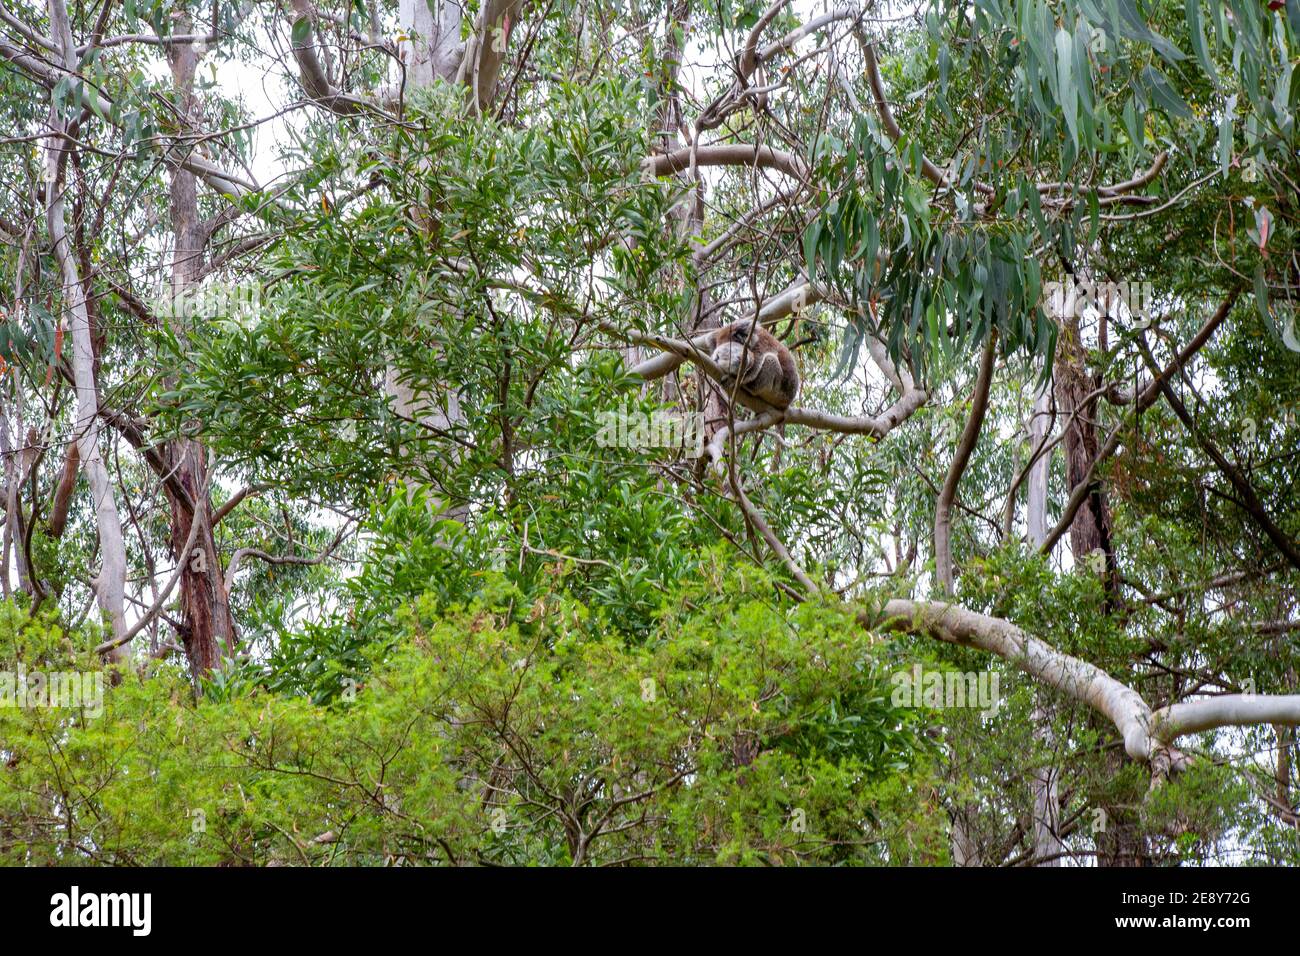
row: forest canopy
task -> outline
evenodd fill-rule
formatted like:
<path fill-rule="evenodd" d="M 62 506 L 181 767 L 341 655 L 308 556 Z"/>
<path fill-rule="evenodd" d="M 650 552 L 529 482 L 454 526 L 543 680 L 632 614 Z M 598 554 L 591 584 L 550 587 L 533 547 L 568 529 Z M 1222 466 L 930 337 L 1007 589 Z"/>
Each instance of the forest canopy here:
<path fill-rule="evenodd" d="M 1300 0 L 928 0 L 918 3 L 716 0 L 4 0 L 0 8 L 0 548 L 0 863 L 11 865 L 1139 865 L 1300 863 L 1300 495 L 1300 129 Z"/>

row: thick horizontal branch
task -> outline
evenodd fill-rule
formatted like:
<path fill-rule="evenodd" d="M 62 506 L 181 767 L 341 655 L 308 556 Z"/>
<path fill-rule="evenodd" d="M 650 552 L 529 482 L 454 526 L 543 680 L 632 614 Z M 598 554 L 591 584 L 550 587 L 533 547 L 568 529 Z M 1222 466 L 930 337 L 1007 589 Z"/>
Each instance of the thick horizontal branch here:
<path fill-rule="evenodd" d="M 742 144 L 703 145 L 697 148 L 685 147 L 669 153 L 652 155 L 643 161 L 643 168 L 647 174 L 659 177 L 671 175 L 687 169 L 691 166 L 693 157 L 696 166 L 738 166 L 754 168 L 770 168 L 784 173 L 802 181 L 807 178 L 807 170 L 801 159 L 793 154 L 762 145 Z"/>
<path fill-rule="evenodd" d="M 165 36 L 160 36 L 153 34 L 136 34 L 120 35 L 101 39 L 92 44 L 86 44 L 78 47 L 76 51 L 79 57 L 92 49 L 102 49 L 125 45 L 143 45 L 167 47 L 194 44 L 209 45 L 217 43 L 220 38 L 216 32 L 208 34 L 176 34 Z"/>
<path fill-rule="evenodd" d="M 953 604 L 895 599 L 886 603 L 884 613 L 888 626 L 895 630 L 928 634 L 946 642 L 990 652 L 1014 664 L 1036 679 L 1097 710 L 1114 723 L 1124 740 L 1126 752 L 1135 760 L 1148 761 L 1151 755 L 1151 710 L 1139 694 L 1092 664 L 1070 656 L 1031 636 L 1010 622 L 971 611 Z M 866 618 L 865 625 L 874 626 L 874 621 Z"/>
<path fill-rule="evenodd" d="M 1154 158 L 1151 166 L 1129 180 L 1114 184 L 1097 187 L 1095 191 L 1098 196 L 1104 198 L 1116 198 L 1146 186 L 1158 176 L 1167 162 L 1169 154 L 1165 151 L 1161 151 Z M 1077 191 L 1080 187 L 1076 183 L 1050 182 L 1037 184 L 1038 193 L 1046 193 L 1056 191 Z"/>
<path fill-rule="evenodd" d="M 1265 724 L 1300 726 L 1300 694 L 1286 695 L 1230 694 L 1197 701 L 1174 704 L 1154 712 L 1154 736 L 1166 740 L 1173 740 L 1182 735 L 1206 731 L 1228 726 L 1253 726 Z"/>
<path fill-rule="evenodd" d="M 990 652 L 1013 664 L 1036 679 L 1089 706 L 1110 719 L 1123 738 L 1126 753 L 1135 760 L 1150 764 L 1159 777 L 1185 768 L 1188 758 L 1172 746 L 1180 736 L 1224 727 L 1269 724 L 1300 726 L 1300 695 L 1232 695 L 1171 705 L 1154 712 L 1137 692 L 1094 665 L 1064 653 L 1005 620 L 977 613 L 953 604 L 894 599 L 882 608 L 886 626 L 901 632 L 927 634 L 947 642 Z M 880 619 L 866 613 L 859 618 L 864 627 L 876 628 Z"/>
<path fill-rule="evenodd" d="M 675 370 L 687 360 L 686 356 L 679 352 L 665 351 L 638 364 L 629 370 L 629 374 L 648 380 L 661 378 Z M 703 352 L 711 350 L 717 330 L 711 330 L 692 337 L 689 341 L 689 348 Z"/>
<path fill-rule="evenodd" d="M 929 396 L 925 389 L 913 388 L 905 393 L 891 406 L 879 416 L 845 416 L 799 407 L 792 407 L 786 410 L 785 419 L 787 423 L 804 425 L 815 429 L 846 434 L 866 434 L 880 439 L 925 404 Z"/>

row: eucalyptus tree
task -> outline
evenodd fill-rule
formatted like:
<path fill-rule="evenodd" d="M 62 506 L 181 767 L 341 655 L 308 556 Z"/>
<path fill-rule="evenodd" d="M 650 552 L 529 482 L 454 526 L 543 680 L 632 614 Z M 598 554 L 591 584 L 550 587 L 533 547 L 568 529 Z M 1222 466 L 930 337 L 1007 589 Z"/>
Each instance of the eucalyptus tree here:
<path fill-rule="evenodd" d="M 334 595 L 367 627 L 433 590 L 450 600 L 474 560 L 538 583 L 561 558 L 584 568 L 581 590 L 626 634 L 642 638 L 671 583 L 706 573 L 701 547 L 721 538 L 739 561 L 774 564 L 779 602 L 851 602 L 867 634 L 902 633 L 1003 659 L 1044 690 L 1038 706 L 1016 717 L 1034 742 L 1035 791 L 1002 801 L 1009 775 L 981 766 L 972 797 L 960 750 L 977 737 L 954 719 L 946 784 L 956 858 L 985 863 L 1095 852 L 1103 862 L 1144 862 L 1157 853 L 1126 795 L 1077 785 L 1098 753 L 1117 777 L 1139 767 L 1151 792 L 1199 764 L 1185 739 L 1204 731 L 1208 766 L 1257 744 L 1258 728 L 1274 728 L 1276 784 L 1261 801 L 1280 819 L 1294 824 L 1295 630 L 1300 514 L 1290 483 L 1295 463 L 1297 157 L 1299 5 L 1238 0 L 987 0 L 914 4 L 507 2 L 118 4 L 68 8 L 6 3 L 0 18 L 8 189 L 0 209 L 8 268 L 6 530 L 22 590 L 42 600 L 51 571 L 31 542 L 41 520 L 57 539 L 81 468 L 82 580 L 62 593 L 69 606 L 91 582 L 116 651 L 164 616 L 179 583 L 178 639 L 200 677 L 240 646 L 231 596 L 240 567 L 318 568 L 368 516 L 361 584 L 266 575 L 245 613 L 290 594 Z M 784 411 L 723 387 L 708 356 L 713 328 L 736 316 L 756 317 L 796 348 L 805 386 Z M 705 419 L 699 460 L 648 448 L 600 449 L 594 422 L 616 404 L 649 415 L 661 399 Z M 244 319 L 177 308 L 204 286 L 254 280 L 261 314 Z M 437 527 L 435 551 L 403 555 L 412 500 Z M 269 86 L 265 104 L 236 96 L 227 77 Z M 1114 818 L 1086 849 L 1083 809 Z M 152 559 L 162 508 L 173 573 Z M 62 470 L 39 469 L 53 449 L 64 448 Z M 165 279 L 172 295 L 153 300 L 143 290 Z"/>

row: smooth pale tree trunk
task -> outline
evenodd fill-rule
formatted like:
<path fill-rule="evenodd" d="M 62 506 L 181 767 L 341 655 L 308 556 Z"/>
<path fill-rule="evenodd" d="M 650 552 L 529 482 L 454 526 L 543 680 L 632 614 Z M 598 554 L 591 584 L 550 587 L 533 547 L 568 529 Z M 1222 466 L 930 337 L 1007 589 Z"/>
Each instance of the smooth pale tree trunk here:
<path fill-rule="evenodd" d="M 984 865 L 977 845 L 970 834 L 963 811 L 953 816 L 951 826 L 951 847 L 954 866 L 961 867 L 978 867 Z"/>
<path fill-rule="evenodd" d="M 400 44 L 399 50 L 404 57 L 407 89 L 416 89 L 432 85 L 436 78 L 450 82 L 454 80 L 460 64 L 459 46 L 463 7 L 454 0 L 399 0 L 399 30 L 409 38 Z"/>
<path fill-rule="evenodd" d="M 460 39 L 463 9 L 455 0 L 399 0 L 399 32 L 407 37 L 398 45 L 405 67 L 406 92 L 430 86 L 438 81 L 454 82 L 462 60 Z M 438 389 L 442 394 L 441 399 L 414 391 L 409 384 L 400 380 L 397 362 L 391 357 L 383 382 L 384 391 L 392 399 L 394 412 L 402 418 L 415 422 L 432 434 L 441 434 L 466 422 L 457 390 L 453 385 Z M 463 522 L 469 513 L 466 505 L 457 503 L 445 508 L 435 499 L 429 504 L 447 518 Z M 418 465 L 415 473 L 406 476 L 410 481 L 423 482 L 428 477 Z M 427 219 L 428 212 L 421 209 L 420 216 Z"/>
<path fill-rule="evenodd" d="M 101 454 L 98 396 L 95 378 L 95 356 L 84 288 L 67 233 L 61 176 L 64 121 L 51 107 L 46 154 L 47 219 L 52 248 L 61 272 L 63 312 L 60 321 L 67 320 L 71 331 L 73 376 L 76 399 L 75 439 L 82 468 L 88 480 L 99 539 L 101 566 L 93 581 L 98 606 L 108 622 L 113 639 L 126 634 L 125 607 L 126 555 L 123 531 L 110 477 Z M 64 0 L 48 0 L 51 31 L 66 69 L 76 69 L 76 55 Z M 111 660 L 123 660 L 127 650 L 119 645 L 107 653 Z"/>
<path fill-rule="evenodd" d="M 9 571 L 11 559 L 17 571 L 19 589 L 27 593 L 33 593 L 26 551 L 23 540 L 25 519 L 20 492 L 20 476 L 25 470 L 27 456 L 11 439 L 9 424 L 9 411 L 7 406 L 0 421 L 0 452 L 4 455 L 5 508 L 6 517 L 3 535 L 3 592 L 5 599 L 11 595 Z M 14 414 L 17 434 L 22 435 L 24 419 L 21 388 L 14 384 Z M 23 301 L 19 295 L 14 301 Z"/>
<path fill-rule="evenodd" d="M 5 494 L 5 521 L 2 540 L 0 544 L 0 591 L 6 601 L 11 595 L 10 569 L 13 541 L 13 530 L 17 519 L 16 452 L 11 443 L 9 429 L 9 410 L 6 402 L 4 407 L 0 409 L 0 456 L 3 456 L 3 467 Z"/>
<path fill-rule="evenodd" d="M 1060 867 L 1064 846 L 1060 836 L 1060 806 L 1056 768 L 1050 764 L 1032 770 L 1030 788 L 1033 805 L 1033 826 L 1032 831 L 1035 865 L 1043 867 Z M 1052 453 L 1045 453 L 1033 463 L 1027 482 L 1027 520 L 1028 542 L 1032 549 L 1038 550 L 1046 539 L 1048 529 L 1046 512 L 1048 483 Z M 1051 399 L 1048 389 L 1042 389 L 1034 402 L 1029 429 L 1031 455 L 1047 441 Z M 1047 750 L 1054 750 L 1055 742 L 1050 723 L 1051 715 L 1040 701 L 1033 710 L 1032 721 L 1035 740 Z"/>
<path fill-rule="evenodd" d="M 0 406 L 0 451 L 4 460 L 5 514 L 0 580 L 5 600 L 11 596 L 10 568 L 12 559 L 18 575 L 18 585 L 24 592 L 32 593 L 26 551 L 23 540 L 25 518 L 19 489 L 25 456 L 18 442 L 24 431 L 25 416 L 23 394 L 19 376 L 14 373 L 0 377 L 0 385 L 4 390 L 4 404 Z M 19 247 L 14 274 L 13 301 L 17 308 L 24 308 L 26 293 L 24 283 L 29 266 L 28 262 L 36 231 L 33 223 L 22 237 L 16 237 Z M 8 403 L 11 389 L 13 406 Z M 12 432 L 10 426 L 11 407 L 13 422 Z"/>
<path fill-rule="evenodd" d="M 1032 466 L 1027 481 L 1027 522 L 1028 542 L 1036 551 L 1046 539 L 1049 529 L 1047 523 L 1047 496 L 1052 452 L 1044 453 Z M 1031 454 L 1047 440 L 1052 398 L 1046 388 L 1038 394 L 1033 408 L 1029 430 Z"/>

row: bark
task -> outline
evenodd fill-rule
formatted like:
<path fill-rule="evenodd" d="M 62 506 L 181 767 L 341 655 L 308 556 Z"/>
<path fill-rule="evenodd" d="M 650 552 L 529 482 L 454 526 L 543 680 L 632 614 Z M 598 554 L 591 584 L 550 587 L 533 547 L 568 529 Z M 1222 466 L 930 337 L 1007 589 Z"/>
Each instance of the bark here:
<path fill-rule="evenodd" d="M 808 173 L 802 161 L 795 155 L 763 145 L 731 144 L 703 146 L 693 150 L 689 147 L 684 147 L 670 153 L 653 155 L 643 161 L 644 174 L 659 177 L 681 172 L 694 166 L 738 166 L 768 168 L 782 172 L 798 180 L 806 180 Z"/>
<path fill-rule="evenodd" d="M 1058 770 L 1054 764 L 1046 764 L 1036 768 L 1031 772 L 1030 789 L 1033 806 L 1032 832 L 1035 866 L 1046 867 L 1060 867 L 1064 846 L 1060 836 L 1060 802 L 1058 786 Z M 1035 708 L 1031 717 L 1035 740 L 1049 750 L 1054 749 L 1055 739 L 1051 729 L 1051 714 L 1041 702 Z"/>
<path fill-rule="evenodd" d="M 455 0 L 443 0 L 433 3 L 422 0 L 399 0 L 399 29 L 407 38 L 399 47 L 405 66 L 405 83 L 407 91 L 432 85 L 436 80 L 454 81 L 466 56 L 466 45 L 460 40 L 462 8 Z M 384 392 L 392 399 L 394 412 L 401 418 L 419 425 L 431 435 L 446 434 L 466 421 L 455 385 L 447 385 L 441 398 L 413 389 L 409 382 L 403 381 L 396 358 L 390 357 L 383 382 Z M 463 502 L 444 507 L 442 502 L 433 501 L 430 506 L 441 511 L 443 517 L 463 522 L 468 516 L 468 503 Z M 422 482 L 433 476 L 426 473 L 433 468 L 445 469 L 445 462 L 418 462 L 412 480 Z M 417 215 L 430 229 L 434 225 L 426 210 L 419 210 Z"/>
<path fill-rule="evenodd" d="M 1060 804 L 1056 766 L 1048 764 L 1034 769 L 1031 775 L 1030 790 L 1033 807 L 1032 832 L 1035 866 L 1046 867 L 1060 867 L 1065 846 L 1060 836 Z M 1029 545 L 1037 550 L 1047 535 L 1047 492 L 1052 454 L 1048 452 L 1041 455 L 1031 466 L 1028 479 L 1026 519 Z M 1051 399 L 1049 392 L 1045 389 L 1038 394 L 1032 412 L 1029 430 L 1031 455 L 1047 441 Z M 1045 750 L 1054 751 L 1056 742 L 1050 726 L 1051 713 L 1041 701 L 1035 708 L 1032 719 L 1034 738 Z"/>
<path fill-rule="evenodd" d="M 47 218 L 51 242 L 62 277 L 63 314 L 70 326 L 73 357 L 72 363 L 76 403 L 75 439 L 82 467 L 87 477 L 100 541 L 101 567 L 93 582 L 98 604 L 115 638 L 127 631 L 124 613 L 126 562 L 124 537 L 113 488 L 99 448 L 100 431 L 97 386 L 94 375 L 95 357 L 84 289 L 66 228 L 62 168 L 64 121 L 52 107 L 50 111 L 46 161 Z M 48 0 L 51 29 L 65 69 L 75 69 L 76 59 L 67 11 L 62 0 Z M 111 660 L 122 660 L 126 649 L 119 647 L 110 651 Z"/>
<path fill-rule="evenodd" d="M 950 843 L 954 865 L 958 867 L 978 867 L 984 865 L 979 846 L 973 835 L 968 815 L 971 811 L 969 807 L 964 807 L 951 813 Z"/>
<path fill-rule="evenodd" d="M 171 512 L 171 546 L 173 555 L 182 569 L 180 580 L 181 639 L 193 677 L 197 680 L 219 667 L 223 656 L 233 656 L 236 645 L 236 633 L 214 535 L 205 448 L 197 441 L 179 440 L 169 443 L 167 453 L 179 481 L 189 493 L 187 502 L 168 493 Z M 193 545 L 186 549 L 195 521 L 199 524 Z"/>
<path fill-rule="evenodd" d="M 0 584 L 3 588 L 3 596 L 7 599 L 11 596 L 10 567 L 11 557 L 14 553 L 15 536 L 14 532 L 20 520 L 20 502 L 17 485 L 18 465 L 18 452 L 13 446 L 10 438 L 8 408 L 6 407 L 0 421 L 0 454 L 4 454 L 5 522 L 3 532 L 2 555 L 3 564 L 0 570 Z M 20 548 L 18 554 L 19 587 L 23 588 L 25 579 Z"/>
<path fill-rule="evenodd" d="M 1153 380 L 1129 393 L 1111 388 L 1106 389 L 1111 401 L 1117 404 L 1132 404 L 1138 416 L 1161 395 L 1161 384 L 1180 372 L 1209 340 L 1231 311 L 1241 292 L 1241 287 L 1234 287 L 1226 296 L 1216 311 L 1189 342 Z M 1076 515 L 1091 493 L 1093 472 L 1099 463 L 1109 458 L 1118 446 L 1122 435 L 1126 434 L 1126 426 L 1120 425 L 1113 429 L 1088 475 L 1072 489 L 1059 521 L 1043 542 L 1040 550 L 1045 554 L 1050 554 L 1056 543 L 1073 525 Z"/>
<path fill-rule="evenodd" d="M 1036 549 L 1041 547 L 1047 535 L 1047 495 L 1052 456 L 1052 451 L 1047 451 L 1040 455 L 1030 468 L 1028 480 L 1026 521 L 1029 545 Z M 1031 454 L 1043 447 L 1047 439 L 1050 416 L 1051 396 L 1045 388 L 1037 397 L 1034 405 L 1029 429 Z"/>
<path fill-rule="evenodd" d="M 19 578 L 19 587 L 25 591 L 30 589 L 22 531 L 24 516 L 19 488 L 23 457 L 22 450 L 15 445 L 15 437 L 24 434 L 24 410 L 23 391 L 16 374 L 5 374 L 0 380 L 5 392 L 5 402 L 0 408 L 0 452 L 3 456 L 5 499 L 5 516 L 2 551 L 0 556 L 3 566 L 0 582 L 6 600 L 11 596 L 10 566 L 11 556 Z M 13 301 L 17 310 L 25 300 L 24 284 L 32 248 L 36 238 L 36 223 L 30 223 L 20 240 L 14 272 Z M 12 387 L 12 406 L 8 402 L 8 392 Z M 13 431 L 10 430 L 10 411 L 12 407 Z"/>
<path fill-rule="evenodd" d="M 1096 413 L 1098 399 L 1095 381 L 1086 368 L 1079 321 L 1068 314 L 1063 321 L 1056 365 L 1056 397 L 1061 414 L 1066 421 L 1064 443 L 1068 487 L 1073 488 L 1089 481 L 1087 494 L 1070 527 L 1070 546 L 1076 565 L 1086 564 L 1093 553 L 1099 551 L 1104 555 L 1107 591 L 1113 594 L 1119 588 L 1111 536 L 1111 517 L 1104 486 L 1095 476 L 1093 467 L 1100 454 Z"/>
<path fill-rule="evenodd" d="M 1098 435 L 1096 382 L 1087 369 L 1079 319 L 1074 314 L 1074 292 L 1071 288 L 1060 323 L 1061 331 L 1055 368 L 1057 404 L 1065 421 L 1064 447 L 1068 488 L 1087 487 L 1086 496 L 1073 518 L 1068 534 L 1075 565 L 1092 567 L 1093 554 L 1102 555 L 1108 600 L 1105 606 L 1107 614 L 1114 610 L 1119 581 L 1111 539 L 1111 517 L 1103 485 L 1096 475 L 1096 466 L 1102 451 Z M 1126 804 L 1104 804 L 1107 826 L 1096 834 L 1097 866 L 1137 866 L 1149 863 L 1149 854 L 1136 812 Z M 1119 771 L 1122 755 L 1111 754 L 1106 757 L 1112 778 Z"/>
<path fill-rule="evenodd" d="M 1125 753 L 1134 760 L 1152 765 L 1153 772 L 1166 775 L 1184 769 L 1189 759 L 1172 745 L 1183 735 L 1230 726 L 1274 724 L 1292 727 L 1300 726 L 1300 695 L 1233 694 L 1167 706 L 1153 711 L 1137 691 L 1112 677 L 1095 665 L 1062 652 L 1006 620 L 975 612 L 951 603 L 896 599 L 888 601 L 879 615 L 861 614 L 859 623 L 872 630 L 882 623 L 893 630 L 925 634 L 952 644 L 983 650 L 1009 661 L 1035 679 L 1088 706 L 1113 724 L 1123 739 Z"/>
<path fill-rule="evenodd" d="M 934 539 L 936 576 L 941 592 L 952 595 L 954 586 L 951 544 L 951 510 L 956 498 L 958 485 L 977 443 L 987 408 L 996 351 L 997 330 L 991 330 L 984 347 L 972 399 L 971 411 L 957 447 L 953 460 L 936 504 L 934 527 Z"/>
<path fill-rule="evenodd" d="M 65 529 L 79 466 L 79 456 L 77 443 L 73 442 L 68 444 L 46 527 L 46 533 L 52 538 L 61 538 Z"/>
<path fill-rule="evenodd" d="M 171 551 L 181 570 L 179 603 L 181 614 L 180 638 L 195 680 L 217 668 L 223 656 L 233 655 L 237 639 L 214 535 L 206 449 L 199 443 L 184 437 L 168 442 L 162 451 L 162 465 L 175 479 L 165 485 L 170 509 Z M 169 206 L 174 236 L 172 267 L 173 294 L 180 299 L 195 285 L 201 273 L 208 234 L 198 215 L 197 178 L 190 170 L 174 168 L 171 175 Z M 172 44 L 167 48 L 174 88 L 186 117 L 193 117 L 197 106 L 192 86 L 200 55 L 193 44 Z M 189 336 L 184 309 L 172 309 L 170 319 L 173 331 L 181 340 Z M 192 547 L 186 549 L 194 522 L 200 523 Z M 188 32 L 188 17 L 177 28 Z"/>
<path fill-rule="evenodd" d="M 480 112 L 485 111 L 495 99 L 501 69 L 507 56 L 509 39 L 523 5 L 522 0 L 485 0 L 483 8 L 467 43 L 458 76 L 465 86 L 470 103 Z"/>

